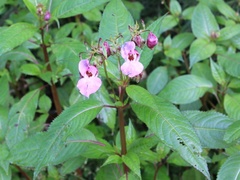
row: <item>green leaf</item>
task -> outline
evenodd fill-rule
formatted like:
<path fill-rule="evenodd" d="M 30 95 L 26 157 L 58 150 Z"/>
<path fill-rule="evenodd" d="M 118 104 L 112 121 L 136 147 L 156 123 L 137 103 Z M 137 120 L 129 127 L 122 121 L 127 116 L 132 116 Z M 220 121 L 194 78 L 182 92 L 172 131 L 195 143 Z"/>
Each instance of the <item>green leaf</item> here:
<path fill-rule="evenodd" d="M 199 138 L 203 148 L 215 149 L 220 148 L 225 148 L 229 146 L 223 139 L 225 132 L 228 127 L 233 121 L 226 116 L 220 113 L 212 111 L 207 112 L 195 111 L 186 111 L 181 113 L 188 119 L 194 128 Z"/>
<path fill-rule="evenodd" d="M 4 53 L 5 53 L 20 45 L 24 42 L 28 40 L 30 38 L 36 33 L 37 29 L 36 27 L 31 24 L 25 23 L 16 23 L 7 28 L 1 29 L 0 30 L 0 35 L 1 33 L 0 40 L 0 56 Z"/>
<path fill-rule="evenodd" d="M 240 94 L 226 94 L 224 97 L 224 108 L 229 117 L 230 117 L 236 120 L 240 120 Z"/>
<path fill-rule="evenodd" d="M 0 168 L 0 179 L 5 180 L 11 180 L 12 179 L 12 175 L 10 167 L 8 173 L 4 172 L 6 171 L 1 167 Z"/>
<path fill-rule="evenodd" d="M 219 28 L 219 27 L 214 16 L 210 10 L 207 6 L 200 3 L 199 3 L 194 10 L 192 17 L 191 24 L 192 30 L 194 35 L 198 38 L 205 38 L 209 39 L 214 32 L 218 32 Z M 207 49 L 206 47 L 205 51 Z"/>
<path fill-rule="evenodd" d="M 168 73 L 167 68 L 162 66 L 163 67 L 159 67 L 153 70 L 150 74 L 147 79 L 147 87 L 148 91 L 152 94 L 156 94 L 158 93 L 164 88 L 168 81 Z"/>
<path fill-rule="evenodd" d="M 178 24 L 179 20 L 178 18 L 173 16 L 174 15 L 167 15 L 161 18 L 164 18 L 161 20 L 160 33 L 160 34 L 172 28 Z"/>
<path fill-rule="evenodd" d="M 137 154 L 129 152 L 127 154 L 122 156 L 122 158 L 123 162 L 127 165 L 129 169 L 135 173 L 138 177 L 141 177 L 140 168 L 140 160 L 138 156 L 137 155 Z"/>
<path fill-rule="evenodd" d="M 170 3 L 170 10 L 171 14 L 176 15 L 174 16 L 179 16 L 181 14 L 182 10 L 180 5 L 178 1 L 174 0 L 171 0 Z"/>
<path fill-rule="evenodd" d="M 38 65 L 34 64 L 25 64 L 21 66 L 21 72 L 24 74 L 28 75 L 37 76 L 41 74 L 41 71 Z"/>
<path fill-rule="evenodd" d="M 219 65 L 221 65 L 226 72 L 232 76 L 239 78 L 240 76 L 240 60 L 239 62 L 240 57 L 240 53 L 235 53 L 237 54 L 220 54 L 218 55 L 218 59 Z"/>
<path fill-rule="evenodd" d="M 227 3 L 222 0 L 218 0 L 220 1 L 217 1 L 216 6 L 219 12 L 223 14 L 225 17 L 230 18 L 234 20 L 239 20 L 239 16 L 237 14 Z"/>
<path fill-rule="evenodd" d="M 240 153 L 236 153 L 236 154 L 229 157 L 224 163 L 221 167 L 219 171 L 217 176 L 217 180 L 224 180 L 228 179 L 237 180 L 240 178 L 240 173 L 239 175 L 240 169 Z"/>
<path fill-rule="evenodd" d="M 48 112 L 50 109 L 52 105 L 52 102 L 50 98 L 44 94 L 44 95 L 41 96 L 39 100 L 39 107 L 44 113 L 48 113 Z"/>
<path fill-rule="evenodd" d="M 112 155 L 108 157 L 102 166 L 105 166 L 111 164 L 121 164 L 122 162 L 122 160 L 120 156 L 118 155 Z"/>
<path fill-rule="evenodd" d="M 7 144 L 10 148 L 24 139 L 28 136 L 29 126 L 29 125 L 34 118 L 36 109 L 38 104 L 39 89 L 27 93 L 18 103 L 17 103 L 10 109 L 9 116 L 8 130 L 6 136 L 6 140 Z"/>
<path fill-rule="evenodd" d="M 180 112 L 175 106 L 159 97 L 152 95 L 147 91 L 140 87 L 132 85 L 126 88 L 127 93 L 133 101 L 131 104 L 131 106 L 136 114 L 140 120 L 144 122 L 151 131 L 167 145 L 171 148 L 175 150 L 189 163 L 204 174 L 210 180 L 209 174 L 205 160 L 200 156 L 202 149 L 198 138 L 193 128 L 189 122 Z"/>
<path fill-rule="evenodd" d="M 140 3 L 142 2 L 134 1 L 123 1 L 124 4 L 132 15 L 134 19 L 135 20 L 139 20 L 141 17 L 141 12 L 144 8 L 144 6 Z"/>
<path fill-rule="evenodd" d="M 1 86 L 0 91 L 1 96 L 0 101 L 0 106 L 8 107 L 9 106 L 10 96 L 9 86 L 7 76 L 2 76 L 0 79 L 0 88 Z"/>
<path fill-rule="evenodd" d="M 109 179 L 114 180 L 119 180 L 121 176 L 122 166 L 114 165 L 110 164 L 105 166 L 104 166 L 99 169 L 99 171 L 97 171 L 96 180 L 105 180 Z"/>
<path fill-rule="evenodd" d="M 4 107 L 5 106 L 0 106 L 0 141 L 3 141 L 6 133 L 7 132 L 8 120 L 8 108 Z"/>
<path fill-rule="evenodd" d="M 68 23 L 63 26 L 59 29 L 58 30 L 56 33 L 54 39 L 55 37 L 56 41 L 59 41 L 59 39 L 66 38 L 72 31 L 76 25 L 76 23 L 70 22 L 72 23 Z"/>
<path fill-rule="evenodd" d="M 235 25 L 228 26 L 224 28 L 221 29 L 219 33 L 220 35 L 217 39 L 217 41 L 225 41 L 230 39 L 237 35 L 239 35 L 240 31 L 240 24 L 233 24 Z"/>
<path fill-rule="evenodd" d="M 213 61 L 211 59 L 210 63 L 211 61 L 211 71 L 214 79 L 220 84 L 224 86 L 224 84 L 225 86 L 227 82 L 226 77 L 225 70 L 224 72 L 223 68 Z"/>
<path fill-rule="evenodd" d="M 91 122 L 93 118 L 95 118 L 103 106 L 101 102 L 94 100 L 90 100 L 82 101 L 76 103 L 61 113 L 51 124 L 47 132 L 38 134 L 34 136 L 30 137 L 19 143 L 11 149 L 11 162 L 24 166 L 36 167 L 34 176 L 38 174 L 42 167 L 51 164 L 57 164 L 67 160 L 67 159 L 79 156 L 82 153 L 86 150 L 86 143 L 81 143 L 81 139 L 85 142 L 91 142 L 94 138 L 93 134 L 89 131 L 82 128 Z"/>
<path fill-rule="evenodd" d="M 185 32 L 187 33 L 182 33 L 177 35 L 172 39 L 172 43 L 171 47 L 180 49 L 182 51 L 190 45 L 194 39 L 194 37 L 192 33 Z"/>
<path fill-rule="evenodd" d="M 86 19 L 90 21 L 94 21 L 99 22 L 101 19 L 102 15 L 99 9 L 98 8 L 94 8 L 96 9 L 93 9 L 84 13 L 83 14 L 83 15 Z"/>
<path fill-rule="evenodd" d="M 58 0 L 59 4 L 54 10 L 52 14 L 53 17 L 60 18 L 64 18 L 74 16 L 78 14 L 83 14 L 81 13 L 87 12 L 95 8 L 96 7 L 101 5 L 109 1 L 110 0 L 82 0 L 74 1 L 68 2 L 70 1 L 64 1 Z"/>
<path fill-rule="evenodd" d="M 23 0 L 24 3 L 27 7 L 30 12 L 36 17 L 37 17 L 37 4 L 36 4 L 31 0 Z"/>
<path fill-rule="evenodd" d="M 77 157 L 70 159 L 63 163 L 61 168 L 60 170 L 60 174 L 63 176 L 70 173 L 74 171 L 78 168 L 82 166 L 86 160 L 87 159 L 80 156 L 78 157 Z"/>
<path fill-rule="evenodd" d="M 117 109 L 113 108 L 104 107 L 100 112 L 98 117 L 100 121 L 104 122 L 107 126 L 113 130 L 115 126 L 116 120 L 116 110 Z M 94 97 L 98 100 L 102 102 L 103 104 L 108 105 L 114 105 L 112 101 L 109 96 L 109 93 L 105 87 L 105 86 L 102 85 L 100 89 L 95 94 L 94 92 Z"/>
<path fill-rule="evenodd" d="M 193 75 L 184 75 L 179 77 L 178 77 L 170 81 L 165 87 L 159 94 L 162 98 L 164 98 L 169 101 L 176 104 L 185 104 L 190 103 L 195 101 L 201 97 L 211 88 L 212 88 L 212 83 L 209 81 L 200 77 Z"/>
<path fill-rule="evenodd" d="M 134 23 L 131 15 L 122 2 L 123 1 L 117 0 L 111 0 L 104 10 L 102 19 L 100 23 L 99 30 L 99 38 L 101 38 L 104 40 L 116 37 L 117 36 L 120 34 L 122 35 L 124 40 L 126 41 L 130 39 L 130 32 L 128 26 L 133 26 Z"/>
<path fill-rule="evenodd" d="M 240 120 L 239 120 L 235 122 L 230 125 L 226 131 L 225 135 L 224 136 L 224 140 L 229 143 L 230 143 L 240 138 Z"/>
<path fill-rule="evenodd" d="M 215 43 L 205 39 L 200 39 L 202 38 L 198 39 L 197 39 L 191 44 L 190 49 L 190 67 L 191 67 L 197 62 L 201 60 L 203 60 L 212 56 L 216 50 L 216 45 Z"/>

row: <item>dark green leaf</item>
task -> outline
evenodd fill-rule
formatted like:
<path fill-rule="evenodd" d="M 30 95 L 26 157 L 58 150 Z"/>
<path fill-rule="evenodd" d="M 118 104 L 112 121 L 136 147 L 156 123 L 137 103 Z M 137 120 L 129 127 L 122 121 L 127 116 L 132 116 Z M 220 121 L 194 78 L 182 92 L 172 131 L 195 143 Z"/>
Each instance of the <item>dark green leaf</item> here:
<path fill-rule="evenodd" d="M 121 176 L 122 172 L 122 166 L 109 164 L 110 165 L 108 165 L 101 167 L 97 173 L 96 178 L 96 180 L 105 180 L 109 179 L 114 180 L 119 180 Z"/>
<path fill-rule="evenodd" d="M 140 160 L 138 156 L 137 155 L 137 154 L 129 152 L 127 154 L 122 156 L 122 159 L 123 161 L 129 168 L 134 173 L 139 177 L 141 177 L 140 170 Z"/>
<path fill-rule="evenodd" d="M 191 44 L 194 39 L 194 37 L 192 33 L 189 33 L 185 32 L 187 33 L 182 33 L 177 35 L 172 39 L 172 43 L 171 47 L 180 49 L 182 51 Z"/>
<path fill-rule="evenodd" d="M 226 112 L 229 116 L 230 117 L 236 120 L 240 120 L 240 94 L 234 93 L 236 94 L 226 94 L 224 97 L 224 108 Z"/>
<path fill-rule="evenodd" d="M 229 143 L 230 143 L 240 138 L 240 120 L 237 121 L 230 125 L 226 131 L 225 135 L 224 136 L 224 140 L 228 142 Z"/>
<path fill-rule="evenodd" d="M 3 140 L 7 131 L 8 121 L 8 108 L 4 107 L 5 106 L 0 106 L 0 141 L 4 141 Z"/>
<path fill-rule="evenodd" d="M 193 128 L 189 122 L 180 112 L 175 106 L 167 102 L 161 98 L 156 96 L 151 95 L 149 92 L 140 87 L 136 86 L 129 86 L 126 90 L 131 99 L 133 99 L 133 103 L 131 103 L 131 106 L 138 117 L 142 121 L 146 124 L 151 131 L 167 145 L 171 148 L 175 150 L 189 163 L 204 174 L 210 180 L 209 174 L 205 160 L 200 156 L 201 151 L 202 151 L 201 147 L 200 142 Z"/>
<path fill-rule="evenodd" d="M 225 148 L 229 146 L 223 139 L 225 133 L 227 128 L 233 121 L 226 116 L 220 113 L 212 111 L 208 112 L 194 111 L 186 111 L 182 113 L 190 122 L 193 126 L 201 142 L 203 148 L 209 148 L 214 149 L 221 148 Z"/>
<path fill-rule="evenodd" d="M 1 96 L 0 101 L 0 106 L 8 107 L 9 105 L 10 97 L 9 86 L 7 76 L 2 76 L 0 79 L 0 88 L 1 86 L 0 91 Z"/>

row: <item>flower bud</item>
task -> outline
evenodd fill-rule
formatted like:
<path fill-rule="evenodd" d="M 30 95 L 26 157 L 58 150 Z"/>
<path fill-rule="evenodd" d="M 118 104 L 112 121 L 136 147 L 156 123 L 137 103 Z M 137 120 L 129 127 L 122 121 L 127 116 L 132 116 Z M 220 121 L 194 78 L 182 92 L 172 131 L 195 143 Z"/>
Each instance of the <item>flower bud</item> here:
<path fill-rule="evenodd" d="M 138 47 L 142 48 L 142 47 L 145 42 L 143 38 L 139 35 L 136 36 L 132 38 L 134 39 L 132 39 Z"/>
<path fill-rule="evenodd" d="M 42 4 L 38 4 L 36 8 L 37 8 L 37 14 L 40 16 L 44 15 L 43 14 L 43 5 Z"/>
<path fill-rule="evenodd" d="M 111 54 L 110 46 L 109 45 L 107 41 L 104 41 L 103 45 L 105 48 L 107 55 L 108 58 Z"/>
<path fill-rule="evenodd" d="M 45 15 L 44 16 L 44 20 L 47 21 L 51 18 L 51 15 L 49 11 L 46 11 Z"/>
<path fill-rule="evenodd" d="M 155 47 L 158 43 L 158 39 L 155 34 L 154 34 L 151 32 L 150 32 L 147 38 L 147 46 L 151 49 Z"/>

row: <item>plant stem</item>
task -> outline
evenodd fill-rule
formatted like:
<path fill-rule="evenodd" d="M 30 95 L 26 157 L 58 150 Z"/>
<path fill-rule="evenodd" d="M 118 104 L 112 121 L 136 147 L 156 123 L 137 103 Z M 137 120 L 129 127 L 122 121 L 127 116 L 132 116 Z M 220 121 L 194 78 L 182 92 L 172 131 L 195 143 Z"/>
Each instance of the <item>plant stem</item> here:
<path fill-rule="evenodd" d="M 62 108 L 60 103 L 59 98 L 57 91 L 57 89 L 55 85 L 51 79 L 51 90 L 52 94 L 55 107 L 58 115 L 62 112 Z M 52 71 L 49 60 L 49 56 L 47 51 L 47 47 L 49 47 L 45 44 L 44 39 L 44 30 L 45 29 L 41 28 L 41 32 L 42 42 L 41 46 L 43 51 L 45 60 L 47 64 L 47 70 L 51 72 Z"/>
<path fill-rule="evenodd" d="M 125 123 L 124 116 L 123 112 L 124 108 L 123 106 L 119 107 L 118 106 L 118 111 L 119 127 L 120 133 L 121 149 L 121 155 L 126 155 L 127 153 L 126 141 L 125 128 Z M 125 92 L 125 87 L 120 86 L 119 89 L 119 98 L 122 103 L 123 103 L 123 99 Z M 123 166 L 124 172 L 126 175 L 127 178 L 128 176 L 128 168 L 124 162 Z"/>

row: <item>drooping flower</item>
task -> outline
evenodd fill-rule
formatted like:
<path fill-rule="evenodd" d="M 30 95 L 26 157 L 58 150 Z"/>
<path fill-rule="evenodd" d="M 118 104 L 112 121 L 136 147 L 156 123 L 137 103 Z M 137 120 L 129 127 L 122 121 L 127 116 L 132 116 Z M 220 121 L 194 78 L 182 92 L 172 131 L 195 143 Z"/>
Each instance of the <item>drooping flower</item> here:
<path fill-rule="evenodd" d="M 44 16 L 44 20 L 47 21 L 51 18 L 51 15 L 49 11 L 46 11 L 45 15 Z"/>
<path fill-rule="evenodd" d="M 147 46 L 151 49 L 155 47 L 158 43 L 158 39 L 156 35 L 151 32 L 148 34 L 147 41 Z"/>
<path fill-rule="evenodd" d="M 80 93 L 87 97 L 91 96 L 89 95 L 95 93 L 100 87 L 102 83 L 101 79 L 97 77 L 98 75 L 98 70 L 95 66 L 91 65 L 90 64 L 88 59 L 84 59 L 86 60 L 81 60 L 79 63 L 79 71 L 82 77 L 78 82 L 77 85 L 78 90 L 79 88 Z"/>
<path fill-rule="evenodd" d="M 144 68 L 142 64 L 139 62 L 140 56 L 140 55 L 136 49 L 135 48 L 135 43 L 132 41 L 128 41 L 123 44 L 121 48 L 121 55 L 125 61 L 122 65 L 121 68 L 122 73 L 125 75 L 127 75 L 132 78 L 138 75 L 142 72 Z"/>

